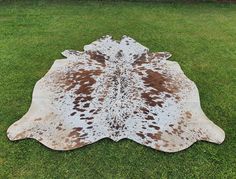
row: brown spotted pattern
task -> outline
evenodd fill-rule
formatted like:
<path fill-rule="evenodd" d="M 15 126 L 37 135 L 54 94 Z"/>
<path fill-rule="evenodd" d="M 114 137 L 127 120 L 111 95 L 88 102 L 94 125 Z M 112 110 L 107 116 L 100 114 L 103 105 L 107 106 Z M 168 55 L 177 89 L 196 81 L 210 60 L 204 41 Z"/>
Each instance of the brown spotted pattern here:
<path fill-rule="evenodd" d="M 56 60 L 46 75 L 36 83 L 33 94 L 32 103 L 28 111 L 24 116 L 9 127 L 7 133 L 9 140 L 17 140 L 27 138 L 33 138 L 39 141 L 46 146 L 55 150 L 69 150 L 81 147 L 90 144 L 107 137 L 115 141 L 125 138 L 131 139 L 143 145 L 159 150 L 167 152 L 174 152 L 182 150 L 188 147 L 198 140 L 204 140 L 216 143 L 221 143 L 224 139 L 224 131 L 217 126 L 206 117 L 201 108 L 197 88 L 195 84 L 185 76 L 177 62 L 167 60 L 171 55 L 167 52 L 150 53 L 148 49 L 129 37 L 125 36 L 119 41 L 115 41 L 110 36 L 106 36 L 84 47 L 84 52 L 72 50 L 67 50 L 62 53 L 67 59 Z"/>

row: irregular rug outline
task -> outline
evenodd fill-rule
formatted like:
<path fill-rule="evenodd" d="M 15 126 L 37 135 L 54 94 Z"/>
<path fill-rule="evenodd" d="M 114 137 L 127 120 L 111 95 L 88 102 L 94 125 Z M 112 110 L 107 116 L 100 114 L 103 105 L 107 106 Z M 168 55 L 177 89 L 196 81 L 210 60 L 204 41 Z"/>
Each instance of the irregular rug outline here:
<path fill-rule="evenodd" d="M 197 141 L 202 140 L 220 144 L 224 141 L 225 135 L 224 131 L 207 118 L 201 108 L 198 90 L 194 82 L 187 78 L 181 69 L 178 63 L 167 59 L 171 57 L 170 52 L 162 52 L 150 53 L 149 49 L 129 37 L 125 36 L 119 41 L 113 40 L 112 36 L 105 36 L 84 47 L 84 51 L 66 50 L 61 54 L 67 58 L 56 60 L 53 64 L 49 71 L 36 84 L 33 91 L 31 106 L 26 114 L 8 128 L 7 135 L 10 140 L 17 140 L 27 138 L 32 138 L 37 140 L 49 148 L 56 150 L 70 150 L 90 144 L 104 138 L 109 138 L 116 141 L 126 138 L 130 139 L 140 144 L 165 152 L 176 152 L 187 148 Z"/>

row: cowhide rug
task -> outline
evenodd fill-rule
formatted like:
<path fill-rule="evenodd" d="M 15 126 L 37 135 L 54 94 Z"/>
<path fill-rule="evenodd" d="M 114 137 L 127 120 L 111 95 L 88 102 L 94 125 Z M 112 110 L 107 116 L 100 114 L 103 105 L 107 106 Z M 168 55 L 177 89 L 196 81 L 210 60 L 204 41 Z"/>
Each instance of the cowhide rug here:
<path fill-rule="evenodd" d="M 39 141 L 46 146 L 55 150 L 69 150 L 81 147 L 95 142 L 103 138 L 109 138 L 116 141 L 126 138 L 130 139 L 138 143 L 152 148 L 158 150 L 168 152 L 176 152 L 184 149 L 188 147 L 198 140 L 203 140 L 215 143 L 222 143 L 225 137 L 224 131 L 209 120 L 201 109 L 198 90 L 194 82 L 188 79 L 184 74 L 177 62 L 166 60 L 172 56 L 167 52 L 150 53 L 147 48 L 138 43 L 132 38 L 125 36 L 119 41 L 114 41 L 111 36 L 106 36 L 84 47 L 84 52 L 72 50 L 67 50 L 62 53 L 66 58 L 55 61 L 51 68 L 44 77 L 37 82 L 34 88 L 32 102 L 28 112 L 19 120 L 9 127 L 7 133 L 9 140 L 17 140 L 27 138 L 33 138 Z"/>

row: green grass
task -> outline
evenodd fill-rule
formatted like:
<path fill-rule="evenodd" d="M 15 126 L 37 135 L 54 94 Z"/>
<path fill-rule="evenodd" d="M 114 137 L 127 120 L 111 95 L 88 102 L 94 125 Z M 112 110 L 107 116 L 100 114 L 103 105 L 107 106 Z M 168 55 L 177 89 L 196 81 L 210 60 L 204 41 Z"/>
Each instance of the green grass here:
<path fill-rule="evenodd" d="M 236 178 L 236 5 L 210 4 L 170 4 L 131 2 L 114 3 L 110 2 L 66 2 L 60 1 L 59 3 L 43 1 L 20 1 L 12 3 L 0 3 L 0 178 L 127 178 Z M 12 123 L 22 117 L 29 107 L 31 102 L 31 96 L 34 85 L 49 69 L 55 59 L 63 58 L 59 53 L 67 49 L 83 50 L 83 46 L 106 34 L 112 35 L 115 39 L 119 39 L 123 34 L 129 35 L 153 51 L 170 51 L 173 55 L 172 59 L 178 62 L 188 77 L 197 83 L 200 93 L 202 108 L 210 119 L 225 130 L 226 138 L 222 146 L 205 142 L 198 142 L 186 150 L 176 153 L 170 154 L 153 150 L 135 143 L 129 140 L 123 140 L 117 143 L 108 139 L 104 139 L 94 144 L 68 152 L 61 152 L 50 150 L 36 141 L 30 139 L 13 142 L 9 141 L 6 136 L 6 130 Z"/>

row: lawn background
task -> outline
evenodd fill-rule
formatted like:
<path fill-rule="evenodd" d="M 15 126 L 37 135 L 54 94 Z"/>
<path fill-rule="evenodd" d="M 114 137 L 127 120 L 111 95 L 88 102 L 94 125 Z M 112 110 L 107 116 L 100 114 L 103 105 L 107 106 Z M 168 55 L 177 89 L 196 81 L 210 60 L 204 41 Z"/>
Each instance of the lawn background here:
<path fill-rule="evenodd" d="M 109 2 L 87 2 L 65 1 L 55 2 L 43 1 L 0 2 L 0 178 L 122 178 L 236 178 L 236 64 L 236 5 L 231 4 L 195 3 L 175 3 Z M 94 144 L 68 152 L 60 152 L 51 150 L 34 140 L 30 139 L 13 142 L 9 141 L 6 136 L 6 130 L 14 122 L 23 116 L 30 106 L 32 91 L 35 84 L 50 68 L 55 59 L 64 58 L 59 54 L 66 49 L 82 50 L 83 46 L 106 34 L 112 35 L 117 41 L 125 34 L 137 40 L 152 51 L 169 51 L 173 55 L 171 59 L 178 62 L 187 76 L 196 83 L 199 89 L 202 107 L 207 116 L 225 131 L 226 138 L 222 146 L 205 142 L 198 142 L 186 150 L 172 154 L 157 151 L 140 145 L 129 140 L 123 140 L 117 143 L 108 139 L 104 139 Z"/>

